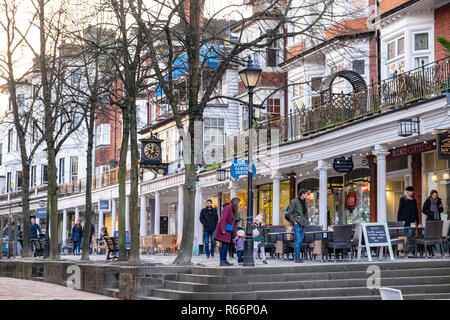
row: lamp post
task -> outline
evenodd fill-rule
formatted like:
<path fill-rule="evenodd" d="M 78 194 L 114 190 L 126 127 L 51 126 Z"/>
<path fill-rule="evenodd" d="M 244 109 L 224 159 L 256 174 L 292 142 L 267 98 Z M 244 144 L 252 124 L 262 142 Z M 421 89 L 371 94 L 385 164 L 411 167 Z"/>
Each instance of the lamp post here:
<path fill-rule="evenodd" d="M 254 266 L 253 253 L 252 228 L 253 218 L 253 206 L 252 183 L 252 170 L 253 166 L 252 151 L 252 132 L 251 132 L 253 124 L 253 89 L 257 84 L 262 71 L 258 66 L 254 65 L 250 55 L 249 55 L 246 69 L 239 71 L 239 75 L 243 83 L 248 90 L 249 99 L 248 106 L 249 133 L 248 156 L 248 193 L 247 202 L 248 200 L 247 209 L 247 222 L 246 237 L 244 243 L 244 247 L 243 266 Z"/>

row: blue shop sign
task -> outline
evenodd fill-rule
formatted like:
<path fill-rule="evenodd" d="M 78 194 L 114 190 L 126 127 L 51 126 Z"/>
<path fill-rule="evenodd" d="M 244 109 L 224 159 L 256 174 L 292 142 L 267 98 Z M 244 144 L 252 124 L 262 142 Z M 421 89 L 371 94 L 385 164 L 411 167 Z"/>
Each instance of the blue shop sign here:
<path fill-rule="evenodd" d="M 230 170 L 231 175 L 234 179 L 238 179 L 241 175 L 248 175 L 248 160 L 243 159 L 237 160 L 239 159 L 235 159 L 232 163 Z M 256 168 L 254 163 L 252 163 L 252 177 L 254 178 L 256 174 Z"/>

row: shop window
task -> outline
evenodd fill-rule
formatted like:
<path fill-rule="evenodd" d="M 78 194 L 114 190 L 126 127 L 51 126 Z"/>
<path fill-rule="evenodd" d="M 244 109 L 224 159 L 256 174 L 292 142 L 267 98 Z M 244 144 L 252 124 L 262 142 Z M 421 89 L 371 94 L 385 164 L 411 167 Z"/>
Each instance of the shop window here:
<path fill-rule="evenodd" d="M 425 33 L 418 33 L 414 35 L 414 49 L 417 50 L 425 50 L 429 48 L 428 41 L 428 34 L 427 32 Z"/>

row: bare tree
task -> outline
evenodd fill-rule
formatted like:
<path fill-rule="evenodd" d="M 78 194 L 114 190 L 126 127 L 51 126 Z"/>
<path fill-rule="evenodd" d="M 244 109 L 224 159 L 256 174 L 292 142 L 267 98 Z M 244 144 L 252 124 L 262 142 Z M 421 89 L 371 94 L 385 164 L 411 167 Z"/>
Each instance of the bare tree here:
<path fill-rule="evenodd" d="M 149 54 L 153 76 L 164 95 L 165 102 L 170 105 L 174 119 L 183 143 L 185 170 L 184 199 L 195 199 L 197 162 L 195 156 L 196 141 L 202 141 L 200 137 L 195 136 L 195 121 L 203 121 L 203 113 L 209 103 L 219 98 L 234 99 L 217 94 L 216 87 L 226 71 L 237 65 L 244 65 L 248 54 L 266 49 L 275 41 L 284 41 L 289 37 L 298 37 L 307 41 L 325 36 L 323 31 L 331 26 L 336 16 L 330 9 L 335 1 L 331 0 L 316 1 L 276 0 L 271 1 L 255 0 L 226 2 L 220 4 L 214 3 L 218 9 L 209 10 L 204 0 L 192 0 L 152 1 L 149 5 L 145 0 L 129 1 L 134 16 L 145 36 L 145 49 Z M 193 201 L 186 201 L 184 206 L 182 242 L 173 264 L 191 264 L 194 231 L 195 205 Z M 182 116 L 188 114 L 188 134 L 185 134 Z M 211 68 L 208 63 L 213 56 L 217 61 L 217 67 Z M 235 36 L 229 38 L 230 32 Z M 186 98 L 183 102 L 179 96 Z M 182 110 L 180 106 L 188 108 Z M 179 76 L 180 71 L 184 76 Z M 225 18 L 226 23 L 221 22 Z"/>
<path fill-rule="evenodd" d="M 11 107 L 12 119 L 17 134 L 20 151 L 20 160 L 22 167 L 22 196 L 23 236 L 23 248 L 22 257 L 31 257 L 30 234 L 30 166 L 35 153 L 40 145 L 45 139 L 39 124 L 39 119 L 36 119 L 36 97 L 32 94 L 35 89 L 31 83 L 27 82 L 26 78 L 32 70 L 16 76 L 16 69 L 23 57 L 23 49 L 26 45 L 26 38 L 31 30 L 34 18 L 32 16 L 30 21 L 23 27 L 17 22 L 25 5 L 25 1 L 15 0 L 2 0 L 0 4 L 0 29 L 6 38 L 0 40 L 6 43 L 4 56 L 0 56 L 0 77 L 6 80 L 9 94 L 9 103 Z M 18 102 L 17 93 L 18 86 L 26 86 L 31 88 L 31 98 Z M 35 140 L 34 134 L 36 130 L 41 131 L 40 138 Z"/>

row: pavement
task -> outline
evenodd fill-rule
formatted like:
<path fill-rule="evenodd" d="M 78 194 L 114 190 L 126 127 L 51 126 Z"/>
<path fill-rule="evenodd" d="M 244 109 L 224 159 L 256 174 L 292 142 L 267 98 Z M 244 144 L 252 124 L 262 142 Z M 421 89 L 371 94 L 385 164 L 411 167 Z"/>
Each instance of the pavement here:
<path fill-rule="evenodd" d="M 260 267 L 289 266 L 300 265 L 318 265 L 340 263 L 367 263 L 369 262 L 367 257 L 361 258 L 360 262 L 357 261 L 355 256 L 352 261 L 348 259 L 339 260 L 337 263 L 332 260 L 324 261 L 321 260 L 321 256 L 317 256 L 315 260 L 304 260 L 303 264 L 294 263 L 294 260 L 272 258 L 267 254 L 266 256 L 268 264 L 264 264 L 262 259 L 258 258 L 255 261 L 255 266 Z M 160 265 L 171 265 L 175 259 L 176 254 L 170 253 L 168 254 L 141 254 L 140 257 L 142 263 L 148 263 Z M 216 255 L 207 259 L 205 255 L 201 254 L 202 255 L 193 255 L 191 260 L 193 265 L 208 267 L 219 267 L 220 263 L 219 254 Z M 411 255 L 406 260 L 401 253 L 399 258 L 396 257 L 394 261 L 399 263 L 404 262 L 420 261 L 439 260 L 443 259 L 438 253 L 437 252 L 436 257 L 427 259 L 419 256 L 415 258 Z M 90 257 L 90 261 L 97 263 L 109 263 L 114 264 L 118 262 L 106 261 L 106 255 L 100 254 L 92 254 Z M 65 255 L 61 255 L 61 260 L 77 261 L 81 261 L 81 256 Z M 377 257 L 373 257 L 373 262 L 391 262 L 390 258 L 384 257 L 380 259 Z M 239 267 L 236 254 L 233 258 L 227 258 L 229 262 L 233 263 L 233 267 Z M 444 259 L 448 260 L 450 258 L 446 257 Z"/>
<path fill-rule="evenodd" d="M 27 280 L 14 278 L 0 277 L 0 300 L 117 300 L 117 299 L 102 295 L 95 294 L 66 287 L 55 284 L 48 283 L 40 281 Z"/>

